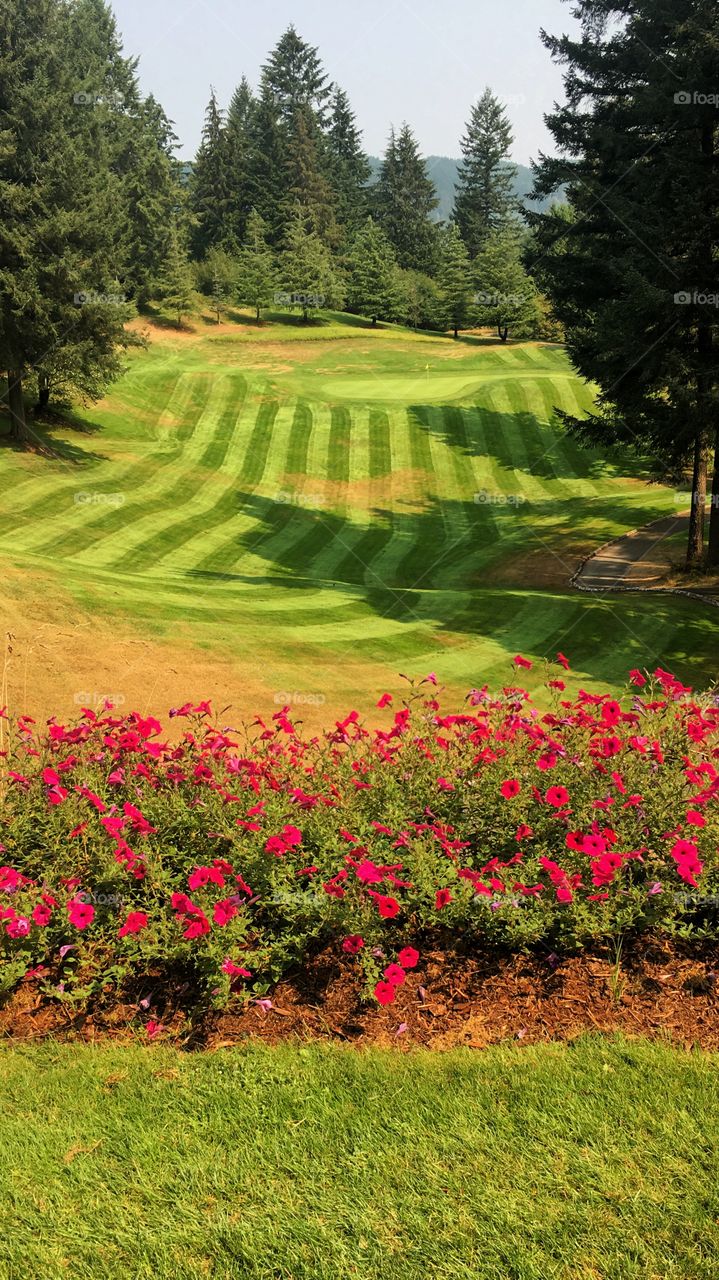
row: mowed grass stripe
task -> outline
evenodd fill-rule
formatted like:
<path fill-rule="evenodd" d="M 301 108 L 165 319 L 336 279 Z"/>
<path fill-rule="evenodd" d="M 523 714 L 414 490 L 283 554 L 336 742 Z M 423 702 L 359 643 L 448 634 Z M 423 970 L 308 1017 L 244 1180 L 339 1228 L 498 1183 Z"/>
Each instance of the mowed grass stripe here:
<path fill-rule="evenodd" d="M 370 408 L 368 420 L 369 474 L 369 510 L 351 532 L 346 530 L 342 543 L 337 549 L 337 557 L 331 574 L 336 581 L 373 584 L 377 582 L 375 562 L 392 538 L 393 520 L 389 509 L 391 505 L 391 453 L 390 418 L 387 411 Z"/>
<path fill-rule="evenodd" d="M 179 452 L 174 440 L 169 453 L 163 448 L 123 470 L 114 472 L 110 467 L 93 476 L 92 486 L 86 479 L 85 487 L 92 492 L 117 495 L 122 501 L 108 508 L 104 503 L 93 502 L 79 506 L 67 531 L 58 536 L 53 527 L 55 513 L 40 513 L 43 518 L 36 538 L 26 540 L 26 549 L 55 557 L 76 556 L 90 548 L 101 539 L 123 530 L 147 513 L 147 502 L 155 500 L 158 490 L 158 482 L 167 476 L 171 490 L 178 488 L 177 474 L 168 463 L 168 457 Z M 184 408 L 191 420 L 185 436 L 188 446 L 201 418 L 207 410 L 207 395 L 202 400 L 197 385 L 188 377 L 178 391 L 177 408 L 180 412 Z M 66 514 L 63 509 L 59 514 L 62 528 L 66 523 Z M 127 503 L 127 492 L 134 494 L 134 501 Z M 213 379 L 207 378 L 207 387 L 211 386 Z M 103 482 L 100 489 L 100 474 Z"/>
<path fill-rule="evenodd" d="M 174 518 L 165 510 L 161 510 L 148 533 L 144 522 L 139 532 L 140 537 L 126 542 L 125 554 L 114 563 L 120 571 L 137 572 L 155 566 L 164 557 L 171 557 L 170 571 L 177 571 L 181 566 L 179 560 L 180 549 L 198 535 L 204 539 L 217 524 L 223 524 L 237 513 L 236 467 L 227 463 L 231 453 L 237 455 L 244 398 L 240 396 L 239 403 L 232 390 L 219 416 L 215 433 L 203 456 L 213 452 L 217 441 L 217 457 L 221 459 L 214 470 L 203 469 L 206 477 L 196 484 L 194 471 L 185 479 L 188 486 L 187 497 L 179 503 L 179 508 Z M 188 562 L 193 565 L 197 557 L 195 553 Z"/>
<path fill-rule="evenodd" d="M 53 463 L 62 469 L 62 483 L 60 475 L 53 477 L 49 484 L 45 472 L 45 460 L 36 458 L 36 479 L 37 489 L 32 501 L 32 525 L 38 532 L 38 539 L 28 540 L 28 548 L 34 547 L 48 534 L 43 534 L 41 522 L 59 514 L 64 522 L 67 516 L 68 504 L 78 491 L 118 492 L 124 495 L 137 484 L 138 465 L 141 455 L 139 451 L 138 460 L 127 466 L 89 459 L 87 465 Z M 178 416 L 199 414 L 206 398 L 198 387 L 196 380 L 187 374 L 179 374 L 172 391 L 173 405 Z M 26 504 L 26 495 L 14 487 L 3 499 L 8 516 L 22 515 Z M 165 465 L 168 456 L 167 448 L 163 447 L 143 458 L 143 464 L 152 472 Z M 83 511 L 89 519 L 98 509 L 88 512 L 86 506 Z M 62 439 L 77 440 L 73 432 Z M 78 518 L 82 512 L 79 505 L 73 514 Z M 142 442 L 133 442 L 141 452 Z"/>
<path fill-rule="evenodd" d="M 172 537 L 172 528 L 200 503 L 207 506 L 216 483 L 215 473 L 206 467 L 201 467 L 200 460 L 219 437 L 222 449 L 226 450 L 226 435 L 236 416 L 235 382 L 231 375 L 216 379 L 205 409 L 183 451 L 178 466 L 174 471 L 174 483 L 167 487 L 157 487 L 145 495 L 143 510 L 138 512 L 138 503 L 132 504 L 137 516 L 123 527 L 121 532 L 97 541 L 77 558 L 86 563 L 104 564 L 131 571 L 153 566 L 155 550 L 164 551 Z"/>
<path fill-rule="evenodd" d="M 240 437 L 243 457 L 237 456 L 235 468 L 223 493 L 213 508 L 205 514 L 204 523 L 187 532 L 191 535 L 174 561 L 181 570 L 204 573 L 241 571 L 248 574 L 247 557 L 255 551 L 266 561 L 264 568 L 269 572 L 273 565 L 273 556 L 265 555 L 262 548 L 278 531 L 286 528 L 293 519 L 296 511 L 293 490 L 287 487 L 288 458 L 297 421 L 297 404 L 288 400 L 281 404 L 276 403 L 271 414 L 267 402 L 255 406 L 256 418 L 248 439 L 243 432 Z M 247 483 L 246 476 L 254 473 L 247 461 L 249 451 L 256 447 L 261 442 L 263 470 L 259 481 Z M 254 476 L 259 475 L 259 463 L 255 454 Z"/>

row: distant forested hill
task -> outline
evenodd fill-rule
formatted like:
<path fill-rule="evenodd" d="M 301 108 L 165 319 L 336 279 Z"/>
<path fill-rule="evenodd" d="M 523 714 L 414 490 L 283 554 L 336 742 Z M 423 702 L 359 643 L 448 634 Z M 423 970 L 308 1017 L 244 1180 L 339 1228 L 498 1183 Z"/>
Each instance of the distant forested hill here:
<path fill-rule="evenodd" d="M 452 211 L 454 200 L 454 190 L 459 160 L 443 156 L 428 156 L 426 160 L 429 173 L 436 186 L 439 204 L 436 215 L 439 220 L 448 220 Z M 533 176 L 529 166 L 517 165 L 517 177 L 515 189 L 518 197 L 532 209 L 540 211 L 553 202 L 549 200 L 534 202 L 526 199 L 533 186 Z M 381 162 L 378 157 L 368 157 L 372 168 L 372 181 L 376 180 Z"/>

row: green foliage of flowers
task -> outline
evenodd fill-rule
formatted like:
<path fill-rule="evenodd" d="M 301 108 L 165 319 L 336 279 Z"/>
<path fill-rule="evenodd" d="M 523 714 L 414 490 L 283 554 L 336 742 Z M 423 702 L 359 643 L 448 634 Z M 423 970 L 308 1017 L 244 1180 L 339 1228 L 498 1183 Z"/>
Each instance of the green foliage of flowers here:
<path fill-rule="evenodd" d="M 584 691 L 570 701 L 563 679 L 547 678 L 554 705 L 541 711 L 520 685 L 472 691 L 458 714 L 443 712 L 433 674 L 409 692 L 400 706 L 386 693 L 377 705 L 383 727 L 369 729 L 354 710 L 322 735 L 306 738 L 291 722 L 287 708 L 242 730 L 215 723 L 209 703 L 173 709 L 170 722 L 185 729 L 169 739 L 155 717 L 86 710 L 75 727 L 52 722 L 41 732 L 26 718 L 5 727 L 0 880 L 0 941 L 4 991 L 30 975 L 49 996 L 82 1004 L 152 976 L 182 983 L 190 998 L 224 1005 L 231 998 L 262 998 L 276 981 L 322 947 L 333 946 L 361 967 L 367 991 L 385 1004 L 429 944 L 453 951 L 479 947 L 528 948 L 540 943 L 569 949 L 647 929 L 716 937 L 719 912 L 719 707 L 713 694 L 699 696 L 660 669 L 650 677 L 632 671 L 633 690 L 622 701 Z M 531 665 L 518 655 L 515 670 Z"/>

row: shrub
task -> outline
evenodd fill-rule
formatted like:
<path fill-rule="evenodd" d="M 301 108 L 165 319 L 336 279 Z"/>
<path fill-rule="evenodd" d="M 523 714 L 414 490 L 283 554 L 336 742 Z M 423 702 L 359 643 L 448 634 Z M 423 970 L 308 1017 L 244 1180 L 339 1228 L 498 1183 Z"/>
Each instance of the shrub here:
<path fill-rule="evenodd" d="M 171 710 L 172 739 L 153 716 L 84 709 L 77 725 L 50 722 L 41 733 L 27 717 L 6 724 L 0 838 L 0 951 L 5 992 L 30 973 L 48 995 L 80 1003 L 152 975 L 184 982 L 198 1000 L 257 997 L 316 949 L 330 944 L 362 966 L 367 989 L 385 1003 L 426 946 L 528 948 L 539 943 L 571 949 L 631 931 L 655 929 L 699 937 L 716 936 L 718 889 L 719 706 L 713 694 L 698 696 L 660 669 L 650 677 L 632 672 L 633 689 L 620 700 L 583 691 L 570 701 L 563 679 L 548 677 L 544 710 L 518 685 L 471 691 L 461 712 L 443 713 L 433 675 L 411 689 L 399 707 L 388 693 L 377 704 L 388 725 L 369 730 L 354 710 L 320 736 L 307 737 L 291 722 L 287 708 L 241 732 L 215 723 L 208 703 Z"/>

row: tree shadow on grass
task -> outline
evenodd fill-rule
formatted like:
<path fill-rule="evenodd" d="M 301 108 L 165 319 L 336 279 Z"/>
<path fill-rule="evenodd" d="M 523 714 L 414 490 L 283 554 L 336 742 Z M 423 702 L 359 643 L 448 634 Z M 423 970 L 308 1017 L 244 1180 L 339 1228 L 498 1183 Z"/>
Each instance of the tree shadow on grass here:
<path fill-rule="evenodd" d="M 290 591 L 340 590 L 357 596 L 376 616 L 415 627 L 418 622 L 438 637 L 485 638 L 515 653 L 542 634 L 548 655 L 565 648 L 578 668 L 610 681 L 621 679 L 631 666 L 679 665 L 678 675 L 704 683 L 709 679 L 716 626 L 710 607 L 660 596 L 583 596 L 569 588 L 572 563 L 566 565 L 566 586 L 538 590 L 528 571 L 526 583 L 481 585 L 500 548 L 510 554 L 514 545 L 518 556 L 547 544 L 547 556 L 563 554 L 560 534 L 568 532 L 568 515 L 540 502 L 519 510 L 493 510 L 468 500 L 428 501 L 422 511 L 401 512 L 374 507 L 368 529 L 323 508 L 294 505 L 289 508 L 250 491 L 237 494 L 238 508 L 254 517 L 254 527 L 231 539 L 186 575 L 207 583 L 269 583 Z M 596 528 L 596 505 L 577 497 L 573 503 L 570 530 Z M 240 566 L 245 555 L 267 561 L 267 576 L 243 574 Z M 393 538 L 403 554 L 392 557 L 390 573 L 382 568 L 382 553 Z M 360 622 L 357 635 L 369 657 L 374 647 L 382 659 L 382 641 L 363 640 Z M 542 544 L 531 532 L 540 521 Z M 321 563 L 332 568 L 331 576 L 322 576 Z"/>
<path fill-rule="evenodd" d="M 64 416 L 51 421 L 46 418 L 39 420 L 29 417 L 27 425 L 28 435 L 26 441 L 18 441 L 11 436 L 8 416 L 0 417 L 0 447 L 19 454 L 34 454 L 49 461 L 60 461 L 80 467 L 108 460 L 106 455 L 80 446 L 69 440 L 55 434 L 53 432 L 70 429 L 89 436 L 102 430 L 99 425 L 77 421 L 77 425 Z"/>

